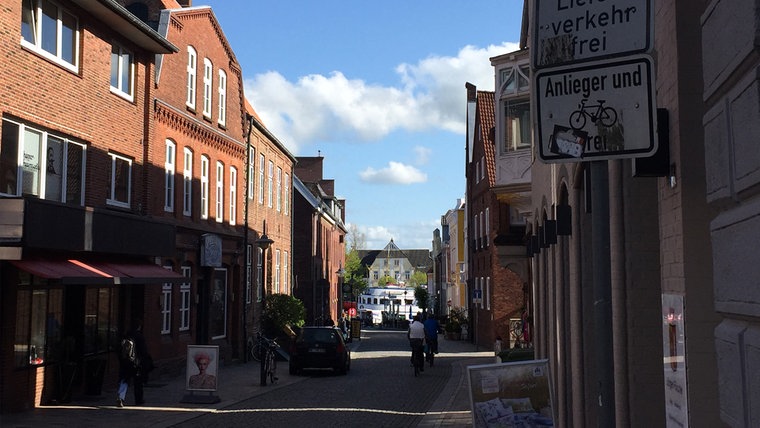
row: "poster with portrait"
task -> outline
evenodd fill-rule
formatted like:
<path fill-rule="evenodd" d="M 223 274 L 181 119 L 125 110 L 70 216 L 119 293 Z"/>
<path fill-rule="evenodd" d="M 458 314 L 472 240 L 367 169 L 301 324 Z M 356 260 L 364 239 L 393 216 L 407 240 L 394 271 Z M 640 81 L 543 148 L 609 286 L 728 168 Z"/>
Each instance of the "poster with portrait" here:
<path fill-rule="evenodd" d="M 193 391 L 216 391 L 218 387 L 218 370 L 219 346 L 203 345 L 188 345 L 187 350 L 186 375 L 186 389 Z"/>
<path fill-rule="evenodd" d="M 554 414 L 548 360 L 533 360 L 516 362 L 467 366 L 471 409 L 474 428 L 500 427 L 504 428 L 545 427 L 554 426 Z"/>

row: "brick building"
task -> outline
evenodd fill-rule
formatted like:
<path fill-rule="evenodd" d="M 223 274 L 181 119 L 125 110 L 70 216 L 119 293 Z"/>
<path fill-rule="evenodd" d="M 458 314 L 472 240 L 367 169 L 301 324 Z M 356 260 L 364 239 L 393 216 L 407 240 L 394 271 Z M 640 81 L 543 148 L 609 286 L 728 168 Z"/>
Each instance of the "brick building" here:
<path fill-rule="evenodd" d="M 345 265 L 345 238 L 347 231 L 345 224 L 345 201 L 335 197 L 334 180 L 323 178 L 323 167 L 324 157 L 298 157 L 295 170 L 293 235 L 301 237 L 294 245 L 293 268 L 294 282 L 293 295 L 302 300 L 306 309 L 306 323 L 312 325 L 322 325 L 327 319 L 338 320 L 341 314 L 341 280 L 339 272 Z"/>

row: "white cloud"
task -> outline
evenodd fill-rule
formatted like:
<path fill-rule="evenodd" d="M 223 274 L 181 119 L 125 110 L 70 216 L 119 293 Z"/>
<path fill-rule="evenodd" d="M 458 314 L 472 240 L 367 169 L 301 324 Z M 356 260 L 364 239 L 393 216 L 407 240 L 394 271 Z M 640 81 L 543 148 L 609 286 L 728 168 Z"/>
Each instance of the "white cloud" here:
<path fill-rule="evenodd" d="M 440 227 L 440 219 L 434 219 L 436 220 L 422 221 L 398 225 L 393 227 L 381 226 L 356 225 L 358 230 L 364 236 L 365 240 L 366 250 L 381 250 L 393 239 L 395 244 L 402 249 L 432 249 L 433 230 Z"/>
<path fill-rule="evenodd" d="M 432 56 L 421 60 L 414 64 L 401 64 L 395 67 L 400 79 L 398 87 L 370 84 L 360 79 L 350 79 L 337 70 L 328 76 L 310 75 L 302 77 L 296 82 L 290 82 L 275 71 L 257 75 L 244 82 L 246 94 L 265 124 L 286 147 L 297 155 L 301 146 L 315 142 L 334 140 L 341 137 L 366 141 L 378 140 L 396 130 L 417 131 L 440 129 L 462 134 L 464 129 L 465 82 L 470 82 L 485 90 L 493 90 L 493 69 L 488 58 L 516 50 L 516 43 L 505 43 L 482 48 L 467 46 L 461 49 L 456 57 Z"/>
<path fill-rule="evenodd" d="M 359 173 L 362 182 L 389 184 L 409 184 L 427 182 L 427 175 L 412 166 L 397 162 L 391 161 L 387 167 L 380 169 L 375 169 L 370 167 Z"/>
<path fill-rule="evenodd" d="M 415 162 L 419 165 L 424 165 L 428 163 L 432 150 L 426 147 L 416 146 L 414 149 L 416 156 L 416 160 Z"/>

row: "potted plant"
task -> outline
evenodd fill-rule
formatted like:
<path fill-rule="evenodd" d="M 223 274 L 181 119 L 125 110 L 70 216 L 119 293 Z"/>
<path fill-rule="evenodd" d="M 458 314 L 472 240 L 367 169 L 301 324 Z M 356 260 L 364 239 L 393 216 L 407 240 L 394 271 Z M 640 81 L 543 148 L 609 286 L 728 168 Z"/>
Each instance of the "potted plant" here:
<path fill-rule="evenodd" d="M 450 309 L 447 321 L 444 326 L 445 334 L 446 339 L 453 340 L 461 340 L 461 330 L 462 326 L 467 324 L 466 310 L 463 308 L 454 307 Z"/>

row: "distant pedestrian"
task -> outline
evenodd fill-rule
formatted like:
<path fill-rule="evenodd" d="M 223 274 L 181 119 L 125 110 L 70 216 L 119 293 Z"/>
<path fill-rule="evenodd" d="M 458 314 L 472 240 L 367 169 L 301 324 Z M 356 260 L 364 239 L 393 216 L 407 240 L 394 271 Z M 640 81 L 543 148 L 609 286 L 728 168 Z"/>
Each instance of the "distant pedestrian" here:
<path fill-rule="evenodd" d="M 501 336 L 497 336 L 494 344 L 495 362 L 501 364 L 502 360 L 500 356 L 502 349 L 503 345 Z"/>
<path fill-rule="evenodd" d="M 121 343 L 121 349 L 119 357 L 119 377 L 117 403 L 117 407 L 124 407 L 130 379 L 133 383 L 135 401 L 136 405 L 140 405 L 144 404 L 143 386 L 145 381 L 145 377 L 149 368 L 145 363 L 152 360 L 148 353 L 146 343 L 142 331 L 142 323 L 138 321 L 134 323 L 132 329 L 126 334 Z"/>

